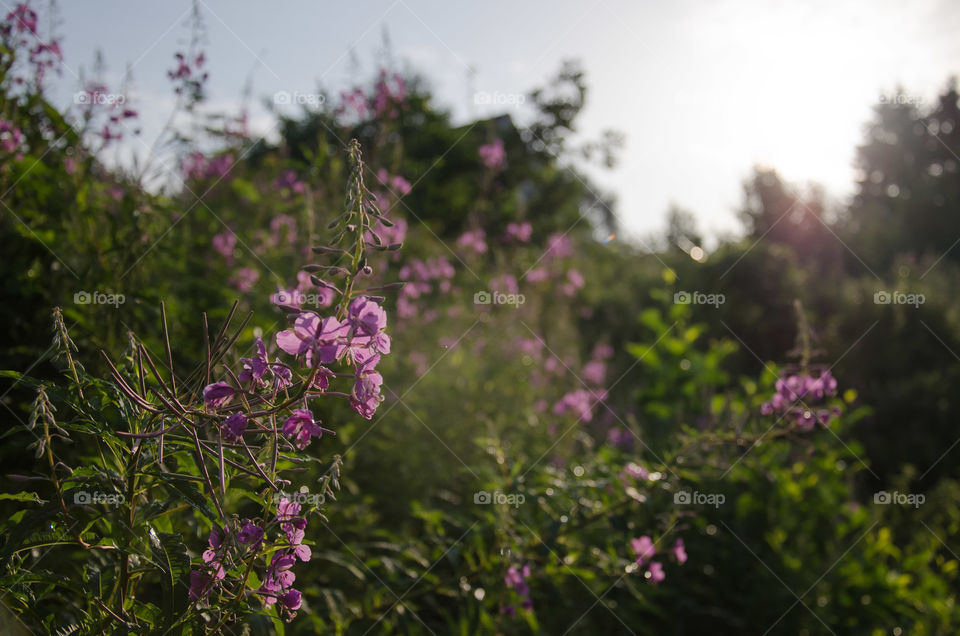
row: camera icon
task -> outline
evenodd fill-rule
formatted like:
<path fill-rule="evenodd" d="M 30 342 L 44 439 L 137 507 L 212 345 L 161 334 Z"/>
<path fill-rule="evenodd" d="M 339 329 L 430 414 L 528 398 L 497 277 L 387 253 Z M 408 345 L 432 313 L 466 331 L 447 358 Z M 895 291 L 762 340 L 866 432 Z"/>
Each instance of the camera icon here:
<path fill-rule="evenodd" d="M 879 291 L 874 294 L 874 304 L 891 304 L 891 294 L 887 291 Z"/>
<path fill-rule="evenodd" d="M 690 292 L 682 291 L 674 293 L 674 304 L 690 304 L 692 300 Z"/>
<path fill-rule="evenodd" d="M 491 294 L 487 291 L 481 291 L 474 294 L 474 304 L 490 305 L 492 298 Z"/>
<path fill-rule="evenodd" d="M 489 92 L 481 91 L 474 94 L 474 100 L 475 104 L 480 105 L 488 105 L 492 104 L 492 96 Z"/>
<path fill-rule="evenodd" d="M 291 102 L 291 94 L 286 91 L 280 91 L 274 94 L 274 103 L 278 105 L 289 105 Z"/>
<path fill-rule="evenodd" d="M 92 498 L 90 493 L 86 491 L 79 491 L 74 494 L 74 504 L 84 505 L 91 503 Z"/>
<path fill-rule="evenodd" d="M 874 494 L 874 504 L 889 504 L 893 501 L 890 493 L 886 491 L 881 491 Z"/>
<path fill-rule="evenodd" d="M 674 503 L 682 505 L 686 504 L 690 504 L 692 500 L 691 493 L 688 491 L 679 491 L 674 494 Z"/>
<path fill-rule="evenodd" d="M 88 104 L 92 102 L 89 94 L 85 91 L 79 91 L 74 96 L 74 103 L 80 105 Z"/>
<path fill-rule="evenodd" d="M 492 495 L 487 491 L 479 491 L 474 494 L 474 504 L 490 504 L 492 501 Z"/>
<path fill-rule="evenodd" d="M 82 304 L 86 305 L 91 303 L 92 297 L 90 293 L 85 291 L 81 291 L 74 294 L 74 304 Z"/>

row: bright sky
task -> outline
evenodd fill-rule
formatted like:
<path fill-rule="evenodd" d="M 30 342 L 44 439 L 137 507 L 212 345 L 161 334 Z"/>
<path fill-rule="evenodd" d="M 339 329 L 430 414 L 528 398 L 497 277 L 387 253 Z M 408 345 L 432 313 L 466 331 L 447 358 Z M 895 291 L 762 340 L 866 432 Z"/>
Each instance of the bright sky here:
<path fill-rule="evenodd" d="M 523 106 L 477 106 L 474 93 L 522 94 L 546 81 L 568 57 L 582 60 L 591 92 L 581 124 L 585 138 L 609 127 L 625 133 L 627 142 L 620 165 L 614 172 L 594 174 L 599 183 L 618 197 L 617 214 L 631 235 L 661 231 L 671 201 L 694 212 L 708 236 L 739 230 L 734 211 L 742 199 L 741 183 L 756 163 L 777 167 L 790 180 L 819 182 L 840 202 L 851 192 L 854 152 L 873 107 L 882 99 L 932 100 L 951 74 L 960 70 L 960 3 L 950 0 L 811 0 L 804 2 L 758 0 L 643 2 L 624 0 L 490 0 L 476 3 L 404 0 L 323 3 L 311 0 L 270 3 L 242 0 L 200 0 L 207 27 L 211 106 L 236 113 L 244 84 L 252 76 L 255 107 L 254 132 L 270 135 L 272 121 L 259 103 L 279 91 L 313 93 L 318 83 L 335 90 L 344 87 L 355 71 L 349 51 L 355 51 L 364 79 L 369 77 L 386 28 L 395 58 L 427 76 L 439 101 L 463 121 L 472 116 L 507 111 L 522 121 L 529 115 Z M 58 102 L 69 103 L 81 67 L 89 71 L 97 48 L 103 51 L 111 77 L 131 65 L 148 143 L 167 117 L 173 99 L 165 73 L 186 33 L 189 0 L 170 0 L 160 3 L 90 0 L 60 3 L 66 65 Z"/>

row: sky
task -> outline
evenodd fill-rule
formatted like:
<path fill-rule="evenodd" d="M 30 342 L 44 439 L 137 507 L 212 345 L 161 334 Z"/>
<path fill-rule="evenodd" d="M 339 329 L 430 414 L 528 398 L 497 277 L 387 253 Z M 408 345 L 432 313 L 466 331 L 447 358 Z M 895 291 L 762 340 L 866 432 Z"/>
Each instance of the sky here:
<path fill-rule="evenodd" d="M 437 100 L 459 121 L 507 112 L 523 123 L 532 115 L 519 97 L 550 79 L 565 59 L 580 59 L 590 88 L 577 139 L 590 140 L 609 128 L 623 133 L 627 141 L 615 170 L 588 169 L 593 181 L 617 198 L 616 213 L 626 237 L 642 238 L 663 231 L 667 207 L 674 204 L 695 214 L 702 232 L 713 239 L 740 231 L 736 210 L 742 201 L 742 184 L 756 165 L 774 167 L 791 182 L 821 184 L 836 206 L 853 193 L 855 151 L 874 107 L 885 99 L 929 104 L 960 66 L 960 4 L 954 0 L 705 1 L 547 0 L 465 2 L 408 0 L 251 2 L 246 0 L 200 0 L 199 5 L 206 27 L 210 109 L 237 113 L 246 84 L 252 86 L 252 132 L 275 137 L 274 121 L 263 104 L 279 92 L 315 94 L 318 84 L 335 91 L 372 76 L 387 33 L 394 61 L 425 76 Z M 141 114 L 144 142 L 129 150 L 143 156 L 174 104 L 166 72 L 189 35 L 190 0 L 141 1 L 87 0 L 60 3 L 57 32 L 61 35 L 66 67 L 53 94 L 60 105 L 69 105 L 82 77 L 90 74 L 97 50 L 102 51 L 109 79 L 117 84 L 127 68 L 133 79 L 131 98 Z M 476 94 L 496 95 L 500 104 L 477 104 Z"/>

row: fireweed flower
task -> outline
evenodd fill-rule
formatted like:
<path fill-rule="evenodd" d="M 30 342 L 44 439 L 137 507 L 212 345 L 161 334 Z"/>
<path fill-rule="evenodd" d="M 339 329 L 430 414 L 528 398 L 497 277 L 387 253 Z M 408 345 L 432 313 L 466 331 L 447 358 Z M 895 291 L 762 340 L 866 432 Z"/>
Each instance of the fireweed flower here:
<path fill-rule="evenodd" d="M 312 387 L 321 391 L 326 391 L 329 387 L 329 380 L 337 376 L 329 369 L 318 365 L 316 374 L 313 381 Z"/>
<path fill-rule="evenodd" d="M 336 361 L 345 348 L 343 340 L 350 326 L 342 324 L 336 317 L 326 317 L 321 320 L 319 316 L 312 312 L 302 312 L 295 320 L 293 328 L 278 333 L 276 337 L 277 346 L 287 353 L 298 356 L 306 353 L 306 365 L 311 368 L 315 364 L 326 364 Z"/>
<path fill-rule="evenodd" d="M 639 566 L 643 566 L 655 553 L 655 548 L 653 543 L 649 536 L 645 535 L 641 537 L 630 540 L 631 549 L 634 553 L 636 557 L 635 561 Z"/>
<path fill-rule="evenodd" d="M 282 430 L 284 434 L 294 439 L 294 444 L 298 449 L 303 450 L 310 442 L 312 437 L 322 437 L 323 429 L 314 422 L 312 412 L 306 409 L 296 409 L 290 417 L 286 419 L 283 425 Z"/>
<path fill-rule="evenodd" d="M 212 240 L 212 245 L 215 250 L 228 260 L 228 264 L 232 264 L 233 260 L 233 255 L 237 242 L 237 237 L 233 232 L 225 231 L 214 236 Z"/>
<path fill-rule="evenodd" d="M 251 358 L 240 358 L 243 369 L 237 378 L 243 383 L 251 382 L 255 387 L 264 385 L 263 377 L 267 373 L 269 366 L 265 347 L 261 338 L 257 336 L 256 343 L 257 352 L 255 356 Z"/>
<path fill-rule="evenodd" d="M 823 370 L 815 377 L 806 373 L 780 376 L 775 385 L 776 391 L 769 400 L 761 405 L 760 412 L 764 415 L 778 415 L 792 419 L 798 428 L 805 431 L 810 430 L 818 423 L 824 426 L 828 426 L 832 418 L 839 415 L 839 409 L 820 407 L 815 404 L 837 393 L 837 381 L 828 370 Z"/>
<path fill-rule="evenodd" d="M 203 398 L 205 403 L 208 407 L 216 409 L 228 403 L 238 391 L 225 382 L 218 382 L 206 386 L 203 391 Z"/>
<path fill-rule="evenodd" d="M 485 253 L 488 248 L 485 238 L 485 232 L 481 229 L 465 232 L 457 241 L 457 246 L 469 247 L 477 253 Z"/>
<path fill-rule="evenodd" d="M 293 554 L 302 561 L 309 561 L 312 555 L 310 547 L 302 544 L 305 533 L 306 519 L 299 516 L 301 505 L 284 497 L 278 506 L 277 518 L 285 535 Z"/>
<path fill-rule="evenodd" d="M 659 583 L 666 577 L 661 563 L 657 562 L 651 562 L 647 571 L 647 578 L 653 583 Z"/>
<path fill-rule="evenodd" d="M 191 601 L 206 599 L 209 595 L 216 581 L 224 579 L 226 575 L 225 569 L 222 565 L 220 551 L 222 547 L 222 536 L 215 526 L 211 531 L 208 540 L 208 549 L 203 552 L 202 559 L 206 565 L 206 569 L 190 571 L 190 580 L 189 597 Z"/>
<path fill-rule="evenodd" d="M 495 139 L 492 143 L 479 146 L 478 153 L 485 167 L 495 169 L 502 167 L 506 159 L 506 155 L 502 139 Z"/>
<path fill-rule="evenodd" d="M 529 565 L 525 564 L 521 567 L 511 566 L 504 578 L 504 582 L 508 589 L 514 590 L 521 603 L 522 608 L 528 610 L 534 608 L 530 599 L 530 591 L 526 580 L 530 575 L 530 569 Z M 511 605 L 507 605 L 501 610 L 505 613 L 511 616 L 515 616 L 516 612 L 515 608 Z"/>
<path fill-rule="evenodd" d="M 254 551 L 258 550 L 262 544 L 264 539 L 264 529 L 248 520 L 243 525 L 237 536 L 237 540 L 241 543 L 247 545 Z"/>
<path fill-rule="evenodd" d="M 294 573 L 290 570 L 296 561 L 292 555 L 282 551 L 277 551 L 274 555 L 268 568 L 261 586 L 258 591 L 264 596 L 264 601 L 268 606 L 276 603 L 279 597 L 288 593 L 296 578 Z M 287 603 L 281 603 L 287 608 Z"/>
<path fill-rule="evenodd" d="M 380 358 L 380 355 L 373 355 L 357 366 L 356 379 L 351 395 L 350 404 L 360 415 L 367 419 L 372 417 L 383 398 L 379 391 L 383 381 L 382 375 L 374 369 Z"/>
<path fill-rule="evenodd" d="M 289 521 L 297 517 L 301 510 L 301 504 L 286 497 L 282 497 L 277 510 L 277 520 L 281 522 Z"/>
<path fill-rule="evenodd" d="M 224 440 L 232 443 L 236 443 L 241 439 L 243 434 L 247 427 L 248 419 L 243 413 L 238 412 L 230 415 L 223 423 L 221 427 L 221 434 Z"/>
<path fill-rule="evenodd" d="M 290 387 L 292 384 L 292 370 L 278 360 L 271 364 L 271 369 L 274 375 L 275 385 L 278 390 L 284 389 Z"/>
<path fill-rule="evenodd" d="M 677 540 L 672 548 L 672 552 L 678 563 L 681 564 L 685 563 L 687 560 L 687 554 L 685 550 L 685 546 L 682 539 L 677 539 Z"/>
<path fill-rule="evenodd" d="M 527 243 L 530 241 L 532 234 L 532 225 L 528 222 L 525 221 L 520 223 L 508 223 L 506 227 L 506 231 L 505 235 L 508 240 L 514 240 L 520 242 Z"/>
<path fill-rule="evenodd" d="M 595 403 L 605 399 L 606 397 L 606 392 L 602 390 L 594 393 L 581 389 L 566 394 L 553 406 L 553 413 L 557 415 L 562 415 L 568 413 L 572 413 L 577 416 L 580 421 L 589 422 L 593 419 L 592 409 Z"/>

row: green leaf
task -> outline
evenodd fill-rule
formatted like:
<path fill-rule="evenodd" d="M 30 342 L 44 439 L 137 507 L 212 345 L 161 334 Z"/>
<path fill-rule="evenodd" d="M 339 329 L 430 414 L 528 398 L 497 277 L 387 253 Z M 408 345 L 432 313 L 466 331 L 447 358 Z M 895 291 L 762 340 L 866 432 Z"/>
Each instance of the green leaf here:
<path fill-rule="evenodd" d="M 36 492 L 32 492 L 23 491 L 18 493 L 0 493 L 0 500 L 11 500 L 25 502 L 30 502 L 42 504 L 46 503 L 46 500 L 40 499 Z"/>
<path fill-rule="evenodd" d="M 187 575 L 190 569 L 190 560 L 188 556 L 180 534 L 174 534 L 158 532 L 151 528 L 149 532 L 152 554 L 162 572 L 161 581 L 164 614 L 166 618 L 166 624 L 172 624 L 175 616 L 186 606 L 186 595 L 177 590 L 178 582 L 185 586 Z"/>
<path fill-rule="evenodd" d="M 208 506 L 206 497 L 189 481 L 166 473 L 160 475 L 160 478 L 179 493 L 189 505 L 202 514 L 213 523 L 217 524 L 217 516 Z"/>

